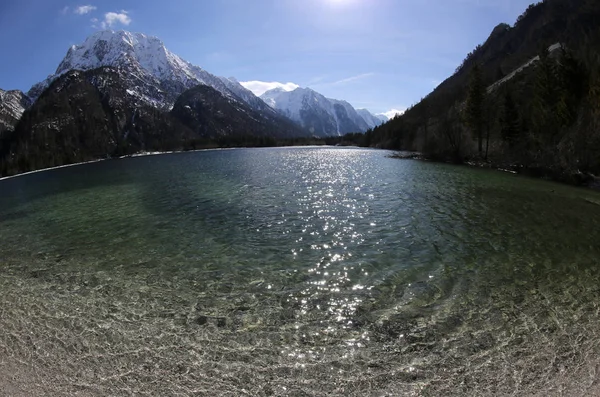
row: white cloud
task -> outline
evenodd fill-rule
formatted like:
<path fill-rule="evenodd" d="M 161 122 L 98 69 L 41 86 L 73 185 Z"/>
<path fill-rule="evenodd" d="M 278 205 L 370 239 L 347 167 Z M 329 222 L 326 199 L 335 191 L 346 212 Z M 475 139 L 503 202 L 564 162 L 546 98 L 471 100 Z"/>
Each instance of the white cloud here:
<path fill-rule="evenodd" d="M 61 11 L 62 16 L 63 15 L 66 15 L 69 11 L 70 7 L 69 9 L 69 6 L 65 6 Z"/>
<path fill-rule="evenodd" d="M 104 15 L 104 19 L 101 23 L 101 26 L 103 29 L 110 28 L 117 24 L 121 24 L 126 26 L 130 24 L 132 20 L 128 15 L 127 11 L 123 10 L 119 13 L 109 12 Z"/>
<path fill-rule="evenodd" d="M 377 115 L 383 115 L 390 119 L 394 118 L 397 115 L 402 115 L 405 111 L 405 109 L 392 109 L 386 112 L 380 113 Z"/>
<path fill-rule="evenodd" d="M 256 95 L 259 96 L 272 89 L 277 88 L 281 88 L 287 91 L 292 91 L 299 87 L 298 85 L 290 82 L 288 83 L 271 82 L 253 81 L 249 81 L 245 82 L 240 82 L 240 84 L 246 88 L 251 91 Z"/>
<path fill-rule="evenodd" d="M 89 13 L 97 9 L 97 7 L 92 5 L 82 5 L 84 6 L 79 6 L 75 8 L 73 12 L 76 14 L 80 15 L 84 15 Z"/>

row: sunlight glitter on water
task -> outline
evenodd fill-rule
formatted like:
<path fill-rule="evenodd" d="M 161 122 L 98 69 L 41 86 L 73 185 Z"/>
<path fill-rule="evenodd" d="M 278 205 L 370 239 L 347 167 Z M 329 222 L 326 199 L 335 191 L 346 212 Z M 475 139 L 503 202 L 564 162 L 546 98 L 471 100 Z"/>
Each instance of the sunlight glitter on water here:
<path fill-rule="evenodd" d="M 363 243 L 362 233 L 357 231 L 356 222 L 364 218 L 369 206 L 358 196 L 365 183 L 355 185 L 362 177 L 360 169 L 353 168 L 352 161 L 360 158 L 360 154 L 350 150 L 342 156 L 342 164 L 333 165 L 320 156 L 309 157 L 307 161 L 301 161 L 301 179 L 305 187 L 305 193 L 297 197 L 298 204 L 302 206 L 302 210 L 297 212 L 302 218 L 305 228 L 301 231 L 307 234 L 313 242 L 310 246 L 310 250 L 324 253 L 313 267 L 306 270 L 310 278 L 304 289 L 291 299 L 299 304 L 300 324 L 304 321 L 310 322 L 316 311 L 328 320 L 322 319 L 318 323 L 325 334 L 353 327 L 353 319 L 364 298 L 351 295 L 353 291 L 360 291 L 366 287 L 360 285 L 362 273 L 354 270 L 361 268 L 361 263 L 356 261 L 352 262 L 350 268 L 344 265 L 347 261 L 351 261 L 356 247 Z M 298 255 L 300 249 L 293 249 L 294 255 Z M 298 239 L 296 243 L 304 243 L 304 239 Z"/>
<path fill-rule="evenodd" d="M 62 375 L 99 387 L 94 394 L 173 394 L 172 390 L 148 388 L 174 384 L 187 390 L 209 390 L 214 395 L 503 395 L 539 388 L 557 378 L 553 362 L 587 370 L 584 360 L 600 350 L 593 331 L 600 328 L 597 303 L 600 299 L 599 211 L 594 193 L 488 172 L 436 164 L 388 159 L 384 152 L 351 149 L 293 148 L 181 154 L 122 160 L 31 175 L 0 182 L 4 192 L 0 197 L 0 313 L 0 356 L 15 368 L 24 363 L 41 362 L 38 383 L 61 385 L 64 396 L 75 393 Z M 534 368 L 535 377 L 517 371 Z"/>

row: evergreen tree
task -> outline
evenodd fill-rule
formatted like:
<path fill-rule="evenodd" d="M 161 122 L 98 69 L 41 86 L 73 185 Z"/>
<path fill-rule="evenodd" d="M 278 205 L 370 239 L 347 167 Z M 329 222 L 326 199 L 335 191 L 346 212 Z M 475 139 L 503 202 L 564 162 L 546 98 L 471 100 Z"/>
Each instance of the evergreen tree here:
<path fill-rule="evenodd" d="M 520 131 L 520 118 L 518 110 L 511 93 L 507 92 L 505 95 L 501 117 L 501 135 L 503 140 L 508 143 L 509 147 L 514 147 L 517 142 Z"/>
<path fill-rule="evenodd" d="M 557 131 L 560 124 L 557 116 L 564 112 L 559 109 L 559 81 L 557 77 L 555 61 L 551 58 L 547 48 L 544 48 L 540 55 L 540 59 L 536 66 L 536 70 L 531 119 L 534 128 L 535 140 L 542 146 L 554 142 Z"/>
<path fill-rule="evenodd" d="M 588 90 L 588 79 L 587 72 L 581 62 L 574 57 L 571 51 L 567 50 L 563 46 L 557 68 L 557 75 L 559 86 L 558 111 L 559 121 L 561 126 L 569 126 L 574 122 L 582 100 L 585 96 Z"/>
<path fill-rule="evenodd" d="M 484 113 L 483 108 L 484 104 L 485 90 L 482 79 L 481 69 L 479 65 L 475 65 L 471 71 L 469 88 L 466 105 L 466 121 L 473 134 L 477 137 L 478 143 L 478 150 L 480 157 L 483 152 L 483 135 Z"/>

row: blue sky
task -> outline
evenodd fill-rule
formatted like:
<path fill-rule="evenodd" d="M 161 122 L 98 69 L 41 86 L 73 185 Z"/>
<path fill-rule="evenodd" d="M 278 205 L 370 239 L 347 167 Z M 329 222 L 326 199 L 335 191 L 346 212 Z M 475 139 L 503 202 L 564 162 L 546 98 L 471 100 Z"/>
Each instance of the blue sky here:
<path fill-rule="evenodd" d="M 81 43 L 94 31 L 104 28 L 139 32 L 160 37 L 171 51 L 214 74 L 236 78 L 240 81 L 289 82 L 312 88 L 328 97 L 347 100 L 356 107 L 368 109 L 376 113 L 405 108 L 429 93 L 440 82 L 451 74 L 469 51 L 487 38 L 494 26 L 502 22 L 513 23 L 533 0 L 171 0 L 117 1 L 1 0 L 0 5 L 0 88 L 28 90 L 32 85 L 54 72 L 70 45 Z"/>

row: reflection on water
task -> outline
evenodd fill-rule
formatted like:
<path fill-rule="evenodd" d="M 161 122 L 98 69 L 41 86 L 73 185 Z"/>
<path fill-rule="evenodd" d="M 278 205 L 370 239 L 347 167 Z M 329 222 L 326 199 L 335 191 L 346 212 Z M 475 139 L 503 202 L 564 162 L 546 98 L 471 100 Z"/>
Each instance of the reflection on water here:
<path fill-rule="evenodd" d="M 354 149 L 292 148 L 210 151 L 111 161 L 35 174 L 0 182 L 0 289 L 0 325 L 5 331 L 0 340 L 0 381 L 23 395 L 47 394 L 252 395 L 560 395 L 587 395 L 596 388 L 599 346 L 600 250 L 600 196 L 596 193 L 495 172 L 386 158 L 386 152 Z"/>

